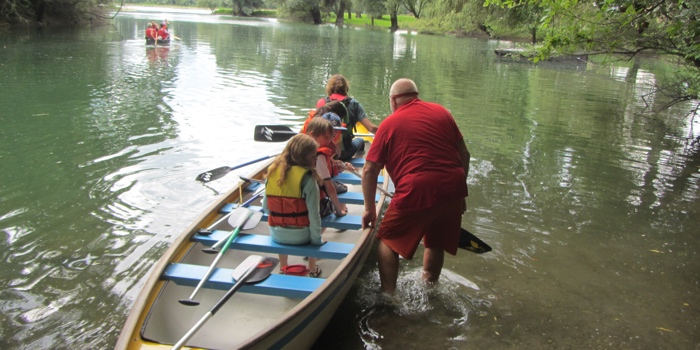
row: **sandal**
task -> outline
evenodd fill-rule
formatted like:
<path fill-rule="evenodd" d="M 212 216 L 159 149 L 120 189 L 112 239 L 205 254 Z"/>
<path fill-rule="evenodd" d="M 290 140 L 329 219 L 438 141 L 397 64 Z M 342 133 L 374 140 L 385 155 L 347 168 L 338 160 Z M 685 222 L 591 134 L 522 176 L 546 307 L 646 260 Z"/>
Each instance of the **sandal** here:
<path fill-rule="evenodd" d="M 312 278 L 317 278 L 321 276 L 322 270 L 317 266 L 316 266 L 314 271 L 310 271 L 309 269 L 308 276 Z"/>
<path fill-rule="evenodd" d="M 306 276 L 309 272 L 305 265 L 300 264 L 296 264 L 294 265 L 290 265 L 281 267 L 280 270 L 280 274 L 295 276 Z"/>

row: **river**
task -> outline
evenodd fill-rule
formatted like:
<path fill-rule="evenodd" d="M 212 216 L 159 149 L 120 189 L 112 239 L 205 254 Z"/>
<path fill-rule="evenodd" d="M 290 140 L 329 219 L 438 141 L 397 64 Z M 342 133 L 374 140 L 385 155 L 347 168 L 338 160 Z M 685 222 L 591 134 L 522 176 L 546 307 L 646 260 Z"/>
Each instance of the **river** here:
<path fill-rule="evenodd" d="M 650 93 L 652 83 L 664 79 L 665 67 L 654 63 L 522 62 L 496 58 L 492 50 L 512 45 L 508 42 L 421 35 L 365 28 L 344 28 L 200 14 L 152 11 L 147 13 L 121 13 L 107 25 L 85 29 L 26 29 L 7 31 L 0 39 L 0 225 L 6 241 L 0 247 L 0 349 L 111 349 L 151 267 L 185 226 L 235 183 L 235 174 L 205 185 L 193 180 L 198 173 L 225 165 L 231 166 L 280 151 L 282 145 L 253 142 L 253 127 L 258 124 L 282 124 L 297 127 L 324 92 L 327 77 L 339 72 L 351 80 L 350 94 L 360 101 L 376 125 L 389 114 L 388 91 L 392 81 L 404 76 L 416 80 L 422 99 L 441 103 L 451 110 L 472 154 L 469 206 L 462 225 L 495 248 L 483 255 L 463 251 L 448 257 L 439 288 L 427 290 L 417 281 L 422 259 L 401 260 L 398 302 L 381 299 L 375 260 L 371 260 L 315 348 L 358 349 L 698 349 L 700 309 L 700 224 L 700 116 L 689 114 L 693 104 L 682 104 L 656 115 L 644 107 L 664 102 Z M 146 22 L 167 19 L 179 39 L 167 47 L 144 47 L 143 33 Z M 235 171 L 246 175 L 250 167 Z"/>

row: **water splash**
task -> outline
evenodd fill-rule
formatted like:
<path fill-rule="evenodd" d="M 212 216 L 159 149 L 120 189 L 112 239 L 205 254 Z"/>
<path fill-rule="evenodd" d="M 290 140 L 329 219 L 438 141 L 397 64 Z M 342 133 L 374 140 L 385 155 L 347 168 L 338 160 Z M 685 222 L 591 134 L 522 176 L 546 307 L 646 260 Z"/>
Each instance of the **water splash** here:
<path fill-rule="evenodd" d="M 397 295 L 389 296 L 380 292 L 379 273 L 375 270 L 360 280 L 360 289 L 356 295 L 356 301 L 362 310 L 357 316 L 357 330 L 366 349 L 381 349 L 390 345 L 391 348 L 411 347 L 428 334 L 436 341 L 435 348 L 459 348 L 466 345 L 469 316 L 475 312 L 481 314 L 483 309 L 492 307 L 490 302 L 472 294 L 481 290 L 475 283 L 445 268 L 438 284 L 432 285 L 427 284 L 421 280 L 422 269 L 418 267 L 406 269 L 401 272 L 397 282 Z"/>

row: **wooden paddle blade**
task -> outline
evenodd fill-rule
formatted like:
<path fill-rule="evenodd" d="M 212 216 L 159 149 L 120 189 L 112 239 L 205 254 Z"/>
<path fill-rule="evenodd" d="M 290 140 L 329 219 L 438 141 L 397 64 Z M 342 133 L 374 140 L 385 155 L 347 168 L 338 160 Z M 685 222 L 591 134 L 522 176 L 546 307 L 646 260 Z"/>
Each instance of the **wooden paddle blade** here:
<path fill-rule="evenodd" d="M 281 125 L 256 125 L 254 131 L 254 141 L 273 142 L 283 142 L 287 141 L 295 135 L 298 134 L 289 128 L 289 127 Z"/>
<path fill-rule="evenodd" d="M 233 168 L 226 166 L 222 166 L 224 167 L 217 168 L 198 175 L 196 178 L 196 180 L 204 183 L 216 180 L 223 177 L 230 172 Z"/>
<path fill-rule="evenodd" d="M 459 248 L 460 248 L 479 254 L 485 253 L 491 251 L 492 249 L 489 245 L 482 241 L 474 235 L 468 231 L 462 228 L 461 230 L 460 237 Z"/>
<path fill-rule="evenodd" d="M 241 230 L 249 230 L 255 228 L 262 219 L 263 213 L 259 211 L 254 211 L 246 221 L 240 229 Z M 235 227 L 240 217 L 244 213 L 239 213 L 234 216 L 235 212 L 229 217 L 228 223 L 233 227 Z"/>
<path fill-rule="evenodd" d="M 253 272 L 249 276 L 246 281 L 248 284 L 260 282 L 267 278 L 277 266 L 279 262 L 279 259 L 271 257 L 265 257 L 263 261 L 258 264 Z"/>

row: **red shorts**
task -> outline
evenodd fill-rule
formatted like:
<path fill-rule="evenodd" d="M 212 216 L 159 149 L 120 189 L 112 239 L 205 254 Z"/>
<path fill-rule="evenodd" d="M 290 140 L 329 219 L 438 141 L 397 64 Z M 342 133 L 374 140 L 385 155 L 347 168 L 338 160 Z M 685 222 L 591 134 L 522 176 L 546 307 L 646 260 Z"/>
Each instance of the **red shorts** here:
<path fill-rule="evenodd" d="M 411 260 L 422 238 L 425 247 L 433 249 L 442 249 L 452 255 L 456 255 L 460 236 L 462 215 L 464 211 L 464 198 L 446 201 L 438 205 L 427 209 L 398 210 L 390 204 L 379 226 L 377 237 L 395 252 L 407 259 Z"/>

